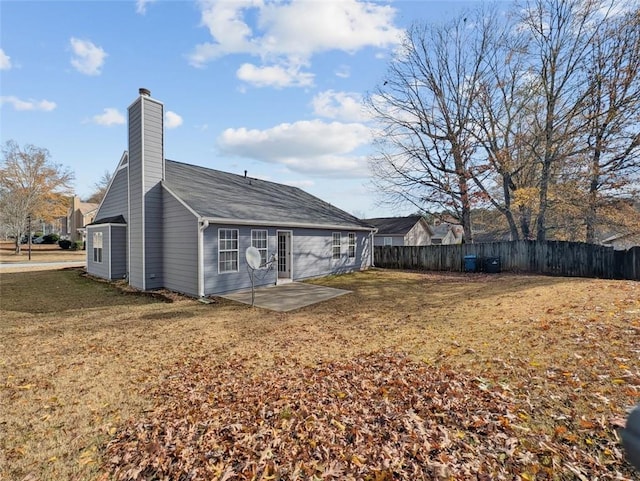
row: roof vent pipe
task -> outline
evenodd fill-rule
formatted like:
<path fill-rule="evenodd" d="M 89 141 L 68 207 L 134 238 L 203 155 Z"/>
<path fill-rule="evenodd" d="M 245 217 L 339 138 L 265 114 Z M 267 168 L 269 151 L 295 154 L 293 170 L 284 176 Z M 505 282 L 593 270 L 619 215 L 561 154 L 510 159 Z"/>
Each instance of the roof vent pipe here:
<path fill-rule="evenodd" d="M 145 88 L 139 88 L 139 93 L 142 97 L 143 96 L 149 97 L 151 94 L 150 90 L 149 90 Z"/>
<path fill-rule="evenodd" d="M 244 176 L 246 179 L 248 171 L 246 170 L 244 170 Z"/>

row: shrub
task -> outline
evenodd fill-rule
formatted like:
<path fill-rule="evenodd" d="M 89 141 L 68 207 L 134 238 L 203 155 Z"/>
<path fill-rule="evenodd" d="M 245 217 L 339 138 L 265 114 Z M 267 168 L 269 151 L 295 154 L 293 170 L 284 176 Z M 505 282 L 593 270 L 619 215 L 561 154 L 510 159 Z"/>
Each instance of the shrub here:
<path fill-rule="evenodd" d="M 73 242 L 71 246 L 72 250 L 84 250 L 84 242 L 80 240 Z"/>
<path fill-rule="evenodd" d="M 59 235 L 57 234 L 48 234 L 43 237 L 43 244 L 53 244 L 57 243 L 60 239 Z"/>
<path fill-rule="evenodd" d="M 71 245 L 72 244 L 70 240 L 63 239 L 58 241 L 58 245 L 59 245 L 61 249 L 70 249 Z"/>

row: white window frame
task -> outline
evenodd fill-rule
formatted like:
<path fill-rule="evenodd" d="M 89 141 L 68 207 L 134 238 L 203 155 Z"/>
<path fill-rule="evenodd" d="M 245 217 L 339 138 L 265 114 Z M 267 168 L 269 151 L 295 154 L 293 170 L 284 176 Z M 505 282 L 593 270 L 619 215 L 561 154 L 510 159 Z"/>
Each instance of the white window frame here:
<path fill-rule="evenodd" d="M 239 230 L 231 228 L 218 228 L 218 273 L 221 274 L 239 272 Z M 225 263 L 231 262 L 235 264 L 235 269 L 223 270 L 221 267 L 223 262 Z M 222 260 L 222 254 L 229 254 L 227 253 L 235 254 L 235 259 L 227 260 L 229 259 Z M 222 238 L 222 232 L 231 232 L 232 236 L 229 238 Z M 233 246 L 235 240 L 235 248 Z M 230 242 L 232 246 L 228 246 Z"/>
<path fill-rule="evenodd" d="M 267 261 L 268 247 L 268 229 L 251 229 L 251 246 L 257 248 L 260 253 L 261 257 L 261 267 L 266 265 Z M 265 238 L 255 236 L 257 233 L 263 234 Z M 263 245 L 259 245 L 263 243 Z"/>
<path fill-rule="evenodd" d="M 354 259 L 356 256 L 356 245 L 357 245 L 356 241 L 357 237 L 355 232 L 349 232 L 348 235 L 348 255 L 349 259 Z"/>
<path fill-rule="evenodd" d="M 332 235 L 332 260 L 339 260 L 341 257 L 342 253 L 341 246 L 342 240 L 341 233 L 339 232 L 333 232 Z M 337 238 L 338 242 L 336 244 L 336 240 Z M 336 249 L 337 247 L 337 251 L 336 253 Z"/>
<path fill-rule="evenodd" d="M 103 261 L 103 233 L 99 231 L 93 233 L 92 240 L 93 262 L 101 264 Z"/>
<path fill-rule="evenodd" d="M 393 238 L 388 236 L 387 236 L 383 238 L 384 247 L 385 246 L 392 246 L 393 244 Z"/>

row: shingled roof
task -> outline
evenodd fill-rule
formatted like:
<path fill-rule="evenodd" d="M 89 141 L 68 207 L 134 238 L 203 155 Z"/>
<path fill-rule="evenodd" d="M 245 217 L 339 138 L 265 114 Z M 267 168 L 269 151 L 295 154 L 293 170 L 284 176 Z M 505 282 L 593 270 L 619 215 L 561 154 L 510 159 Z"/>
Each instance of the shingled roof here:
<path fill-rule="evenodd" d="M 174 161 L 166 160 L 164 185 L 201 217 L 211 219 L 229 220 L 230 223 L 241 221 L 247 223 L 281 225 L 305 225 L 317 227 L 338 227 L 363 230 L 373 227 L 348 213 L 298 188 L 281 184 Z"/>
<path fill-rule="evenodd" d="M 363 219 L 364 222 L 373 226 L 377 227 L 378 230 L 377 235 L 406 235 L 422 217 L 420 216 L 408 216 L 404 217 L 393 217 L 379 218 Z"/>

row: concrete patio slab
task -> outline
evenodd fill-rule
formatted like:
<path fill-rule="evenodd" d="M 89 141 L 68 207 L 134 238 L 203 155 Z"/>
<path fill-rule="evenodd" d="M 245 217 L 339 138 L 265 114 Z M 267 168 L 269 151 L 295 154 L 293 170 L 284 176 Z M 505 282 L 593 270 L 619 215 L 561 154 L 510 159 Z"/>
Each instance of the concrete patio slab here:
<path fill-rule="evenodd" d="M 281 285 L 256 288 L 254 306 L 280 312 L 287 312 L 331 299 L 352 292 L 350 291 L 309 284 L 293 282 Z M 246 304 L 251 305 L 251 289 L 220 296 L 223 298 Z"/>

